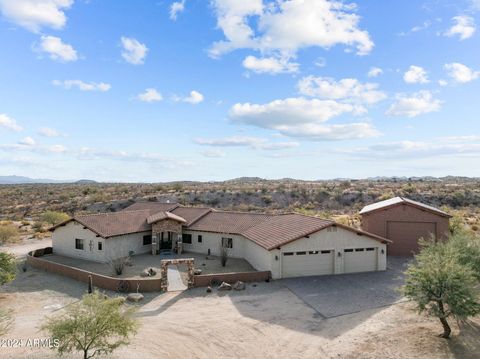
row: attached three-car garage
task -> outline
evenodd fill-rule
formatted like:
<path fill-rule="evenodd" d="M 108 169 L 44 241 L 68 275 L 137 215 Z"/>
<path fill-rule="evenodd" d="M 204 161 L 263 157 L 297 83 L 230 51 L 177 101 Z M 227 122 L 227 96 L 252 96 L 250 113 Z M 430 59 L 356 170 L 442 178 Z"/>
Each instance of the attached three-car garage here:
<path fill-rule="evenodd" d="M 344 227 L 337 225 L 326 228 L 285 245 L 281 249 L 281 278 L 305 276 L 311 276 L 372 271 L 384 270 L 386 266 L 386 240 L 364 232 L 355 231 L 348 227 Z"/>

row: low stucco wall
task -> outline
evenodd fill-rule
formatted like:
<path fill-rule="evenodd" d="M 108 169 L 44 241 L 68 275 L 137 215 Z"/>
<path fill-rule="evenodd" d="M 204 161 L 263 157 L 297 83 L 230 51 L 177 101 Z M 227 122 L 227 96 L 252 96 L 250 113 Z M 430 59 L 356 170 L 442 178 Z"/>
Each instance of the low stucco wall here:
<path fill-rule="evenodd" d="M 262 271 L 260 272 L 248 272 L 226 273 L 211 274 L 199 275 L 194 275 L 194 287 L 204 287 L 210 285 L 212 280 L 216 280 L 220 282 L 226 282 L 230 284 L 233 284 L 238 281 L 249 282 L 258 282 L 265 281 L 271 279 L 271 271 Z"/>
<path fill-rule="evenodd" d="M 27 263 L 35 268 L 58 274 L 86 283 L 88 283 L 89 277 L 92 276 L 93 286 L 114 291 L 117 291 L 120 282 L 127 282 L 129 288 L 128 292 L 136 292 L 138 284 L 139 285 L 138 292 L 149 292 L 160 291 L 161 285 L 160 287 L 161 279 L 159 278 L 132 279 L 120 278 L 116 278 L 102 275 L 77 268 L 49 261 L 47 258 L 34 256 L 35 250 L 27 254 Z M 52 248 L 48 247 L 42 250 L 49 252 L 47 248 Z"/>

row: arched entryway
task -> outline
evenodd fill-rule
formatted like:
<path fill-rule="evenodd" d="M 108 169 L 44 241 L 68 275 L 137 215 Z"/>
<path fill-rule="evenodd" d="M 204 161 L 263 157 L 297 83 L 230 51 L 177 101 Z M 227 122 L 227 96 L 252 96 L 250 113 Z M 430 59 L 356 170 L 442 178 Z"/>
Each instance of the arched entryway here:
<path fill-rule="evenodd" d="M 178 259 L 166 259 L 161 261 L 161 291 L 168 291 L 168 266 L 170 265 L 187 264 L 187 288 L 192 288 L 194 284 L 194 258 L 180 258 Z"/>

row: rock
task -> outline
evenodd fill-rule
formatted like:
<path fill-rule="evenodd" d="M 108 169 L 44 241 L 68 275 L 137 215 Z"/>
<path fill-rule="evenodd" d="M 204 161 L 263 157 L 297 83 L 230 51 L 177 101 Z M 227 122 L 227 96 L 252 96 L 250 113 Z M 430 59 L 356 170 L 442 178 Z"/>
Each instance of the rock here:
<path fill-rule="evenodd" d="M 211 286 L 208 286 L 206 290 L 207 293 L 211 293 L 212 291 L 212 290 Z"/>
<path fill-rule="evenodd" d="M 148 270 L 143 270 L 140 274 L 141 277 L 148 277 L 149 275 L 149 274 Z"/>
<path fill-rule="evenodd" d="M 231 288 L 233 287 L 229 284 L 225 282 L 222 282 L 222 283 L 218 288 L 219 291 L 224 291 L 233 289 Z"/>
<path fill-rule="evenodd" d="M 202 270 L 200 269 L 195 269 L 194 271 L 194 275 L 201 275 L 202 274 Z"/>
<path fill-rule="evenodd" d="M 127 296 L 127 300 L 131 302 L 138 302 L 144 299 L 144 295 L 140 293 L 129 293 Z"/>
<path fill-rule="evenodd" d="M 238 281 L 233 285 L 233 289 L 238 291 L 241 290 L 245 290 L 246 288 L 246 287 L 245 283 L 241 281 Z"/>

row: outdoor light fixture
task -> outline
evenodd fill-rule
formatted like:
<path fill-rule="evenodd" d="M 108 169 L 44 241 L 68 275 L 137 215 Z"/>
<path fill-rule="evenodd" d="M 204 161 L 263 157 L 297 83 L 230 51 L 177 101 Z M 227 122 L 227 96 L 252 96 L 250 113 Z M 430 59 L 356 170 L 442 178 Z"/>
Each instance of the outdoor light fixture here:
<path fill-rule="evenodd" d="M 279 260 L 278 255 L 275 255 L 275 260 L 278 261 Z"/>
<path fill-rule="evenodd" d="M 384 249 L 381 249 L 381 254 L 384 254 Z"/>
<path fill-rule="evenodd" d="M 337 255 L 339 256 L 337 257 L 339 257 L 343 256 L 342 255 L 341 251 L 340 253 L 339 251 Z"/>

